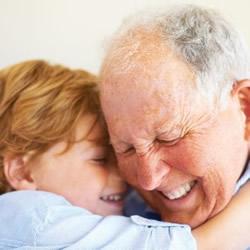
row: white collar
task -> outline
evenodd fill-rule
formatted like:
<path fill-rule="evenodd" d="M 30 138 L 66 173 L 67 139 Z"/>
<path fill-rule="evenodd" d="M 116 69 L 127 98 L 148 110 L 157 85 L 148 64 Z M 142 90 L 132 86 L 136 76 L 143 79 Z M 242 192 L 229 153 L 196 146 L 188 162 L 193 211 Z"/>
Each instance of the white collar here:
<path fill-rule="evenodd" d="M 248 162 L 247 168 L 245 170 L 243 174 L 240 178 L 236 184 L 235 190 L 234 194 L 239 191 L 239 190 L 250 178 L 250 162 Z"/>

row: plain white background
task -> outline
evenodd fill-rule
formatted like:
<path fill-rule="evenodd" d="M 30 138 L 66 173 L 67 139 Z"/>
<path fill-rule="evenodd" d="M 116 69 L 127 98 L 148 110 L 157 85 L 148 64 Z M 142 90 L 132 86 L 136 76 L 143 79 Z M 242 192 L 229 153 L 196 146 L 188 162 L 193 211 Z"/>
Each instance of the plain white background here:
<path fill-rule="evenodd" d="M 105 49 L 105 46 L 110 36 L 119 26 L 124 18 L 130 14 L 142 9 L 160 7 L 166 5 L 178 3 L 192 3 L 215 8 L 221 11 L 245 36 L 250 47 L 250 0 L 178 0 L 173 1 L 159 0 L 0 0 L 0 67 L 6 66 L 24 60 L 41 58 L 57 63 L 61 63 L 74 68 L 83 68 L 97 74 L 98 72 Z"/>

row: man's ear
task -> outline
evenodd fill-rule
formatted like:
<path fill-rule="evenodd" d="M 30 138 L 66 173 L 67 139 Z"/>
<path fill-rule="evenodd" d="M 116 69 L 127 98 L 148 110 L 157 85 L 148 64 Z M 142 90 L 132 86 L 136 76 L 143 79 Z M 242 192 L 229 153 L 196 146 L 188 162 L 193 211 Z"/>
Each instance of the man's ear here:
<path fill-rule="evenodd" d="M 4 173 L 7 180 L 13 189 L 18 190 L 33 190 L 37 189 L 35 183 L 31 177 L 31 174 L 27 166 L 27 161 L 25 156 L 17 156 L 9 155 L 4 157 Z"/>
<path fill-rule="evenodd" d="M 245 125 L 246 127 L 245 132 L 245 136 L 248 141 L 250 138 L 250 81 L 249 79 L 245 79 L 245 80 L 238 81 L 234 83 L 232 91 L 232 96 L 237 96 L 240 103 L 241 109 L 243 112 L 245 116 Z"/>

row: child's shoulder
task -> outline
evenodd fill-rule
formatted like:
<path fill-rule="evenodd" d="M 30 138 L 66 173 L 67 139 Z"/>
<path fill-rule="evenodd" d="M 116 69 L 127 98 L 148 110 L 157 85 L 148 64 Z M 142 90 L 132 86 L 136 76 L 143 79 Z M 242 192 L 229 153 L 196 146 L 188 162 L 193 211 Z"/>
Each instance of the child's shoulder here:
<path fill-rule="evenodd" d="M 38 206 L 38 205 L 44 207 L 42 206 L 57 205 L 71 205 L 65 198 L 59 195 L 57 195 L 53 193 L 41 191 L 23 190 L 21 191 L 15 191 L 0 195 L 0 207 L 2 212 L 5 207 L 8 211 L 11 208 L 17 208 L 22 209 L 24 208 L 28 210 L 31 210 Z"/>
<path fill-rule="evenodd" d="M 40 191 L 14 191 L 1 195 L 0 196 L 0 225 L 3 226 L 4 230 L 0 230 L 0 250 L 2 245 L 12 247 L 18 247 L 26 244 L 31 246 L 35 241 L 38 234 L 49 227 L 51 221 L 58 220 L 56 219 L 66 217 L 70 210 L 73 215 L 78 208 L 73 206 L 63 197 L 52 193 Z M 82 214 L 84 211 L 82 208 L 81 210 Z"/>
<path fill-rule="evenodd" d="M 48 192 L 38 191 L 22 190 L 24 191 L 15 191 L 0 195 L 0 224 L 6 223 L 10 220 L 18 225 L 26 223 L 34 223 L 34 220 L 38 220 L 40 217 L 42 221 L 47 215 L 50 208 L 57 207 L 73 207 L 64 197 Z"/>

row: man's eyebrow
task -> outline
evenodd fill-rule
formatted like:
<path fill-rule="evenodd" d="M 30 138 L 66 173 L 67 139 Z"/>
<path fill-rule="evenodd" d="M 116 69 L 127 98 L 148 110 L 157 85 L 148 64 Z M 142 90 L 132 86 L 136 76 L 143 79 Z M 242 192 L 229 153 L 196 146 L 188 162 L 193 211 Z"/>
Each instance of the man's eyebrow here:
<path fill-rule="evenodd" d="M 114 146 L 120 146 L 123 145 L 121 146 L 127 145 L 129 144 L 121 140 L 116 139 L 118 140 L 109 140 L 109 145 Z"/>
<path fill-rule="evenodd" d="M 156 129 L 156 134 L 159 135 L 165 134 L 167 135 L 179 132 L 181 130 L 181 126 L 176 124 L 170 124 L 167 122 L 163 123 Z"/>

